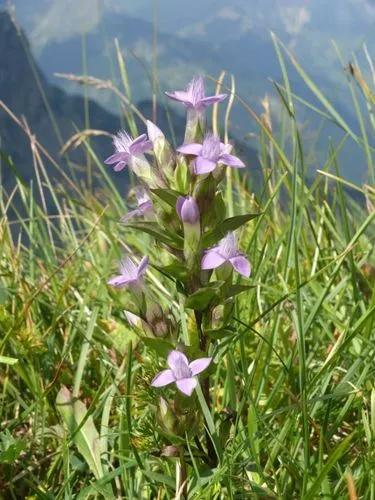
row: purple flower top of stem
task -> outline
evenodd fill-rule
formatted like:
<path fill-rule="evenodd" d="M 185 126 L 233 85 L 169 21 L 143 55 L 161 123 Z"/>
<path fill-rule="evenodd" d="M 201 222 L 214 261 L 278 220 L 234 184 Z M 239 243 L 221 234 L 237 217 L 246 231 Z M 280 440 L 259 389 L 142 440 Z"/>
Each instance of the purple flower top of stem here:
<path fill-rule="evenodd" d="M 114 136 L 113 142 L 116 152 L 103 162 L 109 165 L 114 165 L 114 171 L 120 171 L 125 168 L 126 165 L 131 163 L 132 158 L 142 156 L 145 152 L 149 151 L 153 148 L 151 141 L 149 141 L 145 133 L 134 139 L 123 130 Z"/>
<path fill-rule="evenodd" d="M 205 96 L 205 89 L 203 77 L 199 76 L 193 78 L 188 85 L 185 91 L 181 91 L 165 92 L 168 97 L 176 101 L 183 103 L 186 107 L 190 109 L 194 109 L 199 112 L 204 110 L 208 106 L 220 102 L 226 98 L 228 94 L 220 94 L 212 96 Z"/>
<path fill-rule="evenodd" d="M 117 288 L 121 288 L 126 286 L 135 287 L 142 283 L 143 276 L 147 269 L 149 260 L 147 256 L 144 256 L 140 262 L 137 266 L 130 257 L 126 257 L 120 264 L 120 274 L 112 278 L 107 283 L 112 286 Z"/>
<path fill-rule="evenodd" d="M 199 221 L 200 217 L 199 208 L 197 203 L 193 197 L 189 196 L 185 197 L 181 196 L 177 199 L 176 210 L 180 219 L 185 223 L 195 224 Z"/>
<path fill-rule="evenodd" d="M 194 170 L 195 174 L 206 174 L 213 171 L 216 168 L 217 164 L 224 164 L 234 168 L 244 168 L 245 166 L 243 162 L 237 157 L 230 154 L 231 149 L 231 145 L 222 143 L 218 137 L 212 134 L 207 134 L 203 140 L 203 144 L 193 143 L 180 146 L 177 151 L 183 154 L 196 156 L 194 163 Z"/>
<path fill-rule="evenodd" d="M 122 222 L 125 222 L 132 218 L 146 215 L 153 212 L 153 205 L 151 200 L 146 190 L 139 188 L 136 192 L 136 196 L 138 207 L 135 209 L 130 211 L 124 216 L 121 219 Z"/>
<path fill-rule="evenodd" d="M 245 277 L 250 277 L 251 267 L 249 262 L 245 255 L 238 250 L 236 238 L 234 233 L 230 232 L 220 241 L 218 245 L 207 250 L 206 250 L 201 262 L 201 270 L 207 270 L 214 269 L 226 263 L 231 264 L 236 271 Z"/>
<path fill-rule="evenodd" d="M 187 357 L 180 351 L 175 350 L 170 352 L 167 359 L 168 369 L 162 371 L 157 375 L 156 375 L 151 384 L 154 387 L 162 387 L 175 382 L 178 389 L 187 396 L 190 396 L 197 384 L 197 380 L 196 376 L 207 368 L 213 359 L 211 357 L 201 358 L 195 360 L 189 363 Z"/>

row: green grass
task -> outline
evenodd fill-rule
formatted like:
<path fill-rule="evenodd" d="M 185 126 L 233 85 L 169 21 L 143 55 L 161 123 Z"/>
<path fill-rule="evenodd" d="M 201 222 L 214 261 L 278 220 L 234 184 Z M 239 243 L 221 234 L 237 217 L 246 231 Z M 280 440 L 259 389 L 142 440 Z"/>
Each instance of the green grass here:
<path fill-rule="evenodd" d="M 253 195 L 250 167 L 246 178 L 228 174 L 223 190 L 230 215 L 258 211 L 262 214 L 241 230 L 241 246 L 252 262 L 251 289 L 237 296 L 231 334 L 215 341 L 215 365 L 211 375 L 211 411 L 199 389 L 197 396 L 201 406 L 202 443 L 206 427 L 219 456 L 219 464 L 212 468 L 203 461 L 196 441 L 188 439 L 185 457 L 190 499 L 300 498 L 305 499 L 375 499 L 375 360 L 375 296 L 373 155 L 373 94 L 360 79 L 348 81 L 360 132 L 353 131 L 281 43 L 273 37 L 284 80 L 275 84 L 282 108 L 277 127 L 273 109 L 259 117 L 240 97 L 236 97 L 259 126 L 259 147 L 264 183 Z M 35 161 L 40 177 L 37 185 L 25 186 L 18 178 L 16 191 L 23 201 L 23 215 L 9 216 L 13 193 L 0 193 L 0 369 L 1 391 L 0 424 L 0 497 L 51 499 L 88 498 L 177 499 L 182 467 L 179 459 L 162 456 L 169 441 L 158 429 L 155 418 L 159 393 L 149 385 L 161 361 L 151 346 L 140 342 L 122 314 L 127 301 L 126 293 L 114 293 L 105 285 L 124 249 L 147 254 L 154 265 L 166 261 L 165 251 L 150 238 L 125 229 L 117 222 L 127 206 L 114 188 L 86 138 L 84 142 L 91 174 L 102 181 L 100 192 L 55 185 L 46 174 L 43 155 Z M 300 135 L 296 111 L 302 100 L 291 89 L 287 72 L 295 68 L 320 104 L 316 111 L 342 129 L 342 143 L 332 145 L 315 181 L 307 183 L 303 141 Z M 152 266 L 146 280 L 161 304 L 170 305 L 181 327 L 181 338 L 188 338 L 193 325 L 180 306 L 181 297 L 166 278 Z M 340 149 L 345 141 L 352 141 L 362 148 L 369 170 L 369 186 L 354 186 L 340 177 Z M 52 217 L 35 201 L 37 192 L 54 198 L 56 214 Z M 125 88 L 124 103 L 130 98 L 129 80 L 119 49 L 117 55 Z M 367 207 L 360 207 L 345 191 L 350 186 L 367 198 Z M 65 386 L 74 396 L 75 414 L 68 403 Z M 133 108 L 128 108 L 127 123 L 134 128 Z M 228 136 L 230 102 L 224 126 Z"/>

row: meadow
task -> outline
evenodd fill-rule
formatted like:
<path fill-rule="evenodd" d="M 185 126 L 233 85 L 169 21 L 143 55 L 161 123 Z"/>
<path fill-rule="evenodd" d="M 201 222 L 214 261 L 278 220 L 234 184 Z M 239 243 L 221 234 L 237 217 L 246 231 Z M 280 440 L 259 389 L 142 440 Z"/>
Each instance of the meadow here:
<path fill-rule="evenodd" d="M 30 136 L 36 182 L 26 186 L 11 159 L 2 153 L 2 164 L 14 173 L 17 182 L 13 192 L 0 192 L 0 367 L 1 389 L 0 424 L 0 498 L 9 499 L 125 498 L 130 499 L 247 499 L 375 499 L 375 396 L 374 377 L 375 337 L 375 262 L 374 258 L 375 214 L 374 120 L 375 90 L 354 60 L 344 78 L 359 123 L 353 130 L 279 40 L 273 38 L 283 78 L 273 86 L 279 105 L 275 110 L 265 97 L 262 113 L 257 113 L 236 94 L 234 78 L 224 74 L 215 80 L 216 93 L 226 92 L 230 96 L 208 114 L 208 126 L 226 142 L 231 138 L 230 112 L 234 102 L 242 106 L 256 126 L 262 181 L 255 186 L 250 165 L 240 171 L 228 168 L 218 188 L 228 220 L 246 222 L 236 226 L 240 248 L 252 265 L 250 279 L 235 277 L 225 304 L 231 306 L 223 325 L 205 331 L 210 344 L 209 385 L 201 382 L 191 399 L 180 399 L 186 412 L 168 428 L 169 410 L 160 403 L 160 394 L 176 394 L 175 388 L 161 390 L 150 386 L 157 372 L 165 368 L 165 357 L 171 346 L 170 337 L 147 334 L 124 315 L 131 299 L 128 289 L 115 290 L 107 284 L 123 254 L 149 255 L 150 263 L 144 278 L 149 292 L 177 330 L 174 347 L 193 348 L 201 331 L 191 310 L 199 311 L 208 291 L 186 297 L 184 260 L 171 265 L 171 234 L 141 223 L 124 225 L 119 222 L 132 203 L 112 182 L 103 158 L 98 158 L 91 146 L 92 131 L 78 131 L 65 150 L 77 145 L 86 152 L 87 168 L 95 182 L 96 190 L 59 167 L 59 158 L 50 158 L 47 146 Z M 324 162 L 312 179 L 305 165 L 305 147 L 298 120 L 298 109 L 303 106 L 341 130 L 342 141 L 330 144 Z M 361 186 L 348 181 L 340 175 L 340 153 L 348 140 L 362 149 L 369 180 Z M 124 88 L 106 87 L 117 95 L 124 108 L 124 126 L 135 137 L 139 134 L 135 118 L 146 120 L 131 102 L 130 83 L 121 51 L 117 55 Z M 312 103 L 294 94 L 287 72 L 294 71 L 311 91 Z M 58 169 L 64 181 L 56 185 L 46 163 Z M 175 182 L 182 195 L 187 181 L 180 174 Z M 83 83 L 100 87 L 100 81 L 86 77 Z M 53 202 L 53 216 L 47 209 L 46 198 Z M 171 205 L 170 193 L 162 196 L 162 202 Z M 190 403 L 195 408 L 192 420 L 188 420 Z M 22 201 L 21 210 L 12 203 L 16 197 Z M 136 179 L 130 174 L 130 193 Z M 178 219 L 166 221 L 172 226 Z"/>

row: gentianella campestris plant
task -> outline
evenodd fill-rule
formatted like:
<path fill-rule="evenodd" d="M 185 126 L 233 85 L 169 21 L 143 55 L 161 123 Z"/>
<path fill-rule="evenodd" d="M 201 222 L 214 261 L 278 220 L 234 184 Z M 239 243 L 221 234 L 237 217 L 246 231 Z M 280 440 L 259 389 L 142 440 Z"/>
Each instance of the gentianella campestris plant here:
<path fill-rule="evenodd" d="M 221 188 L 225 168 L 243 169 L 245 165 L 242 160 L 233 154 L 232 147 L 206 129 L 205 114 L 207 108 L 226 99 L 226 94 L 206 96 L 203 78 L 195 77 L 184 91 L 165 92 L 168 97 L 182 104 L 188 110 L 184 143 L 174 151 L 159 128 L 153 122 L 147 121 L 147 133 L 134 138 L 122 130 L 113 139 L 115 151 L 105 162 L 117 171 L 130 168 L 139 182 L 136 192 L 137 207 L 121 218 L 121 222 L 127 227 L 147 233 L 162 252 L 154 263 L 151 256 L 125 255 L 118 274 L 107 282 L 120 291 L 125 288 L 133 300 L 130 310 L 125 311 L 127 320 L 158 358 L 160 370 L 155 369 L 150 385 L 157 402 L 157 418 L 162 436 L 167 440 L 166 446 L 177 445 L 182 463 L 186 449 L 183 444 L 187 438 L 193 438 L 198 445 L 198 459 L 212 465 L 217 463 L 216 449 L 207 431 L 205 445 L 200 442 L 203 430 L 202 401 L 210 411 L 211 405 L 210 371 L 221 339 L 212 332 L 225 328 L 230 323 L 234 296 L 248 287 L 234 284 L 234 279 L 249 279 L 251 268 L 247 256 L 241 252 L 235 231 L 255 215 L 247 214 L 227 218 Z M 183 298 L 184 323 L 189 331 L 182 334 L 181 311 L 177 314 L 159 303 L 147 282 L 147 273 L 150 268 L 157 269 L 170 278 L 167 283 L 175 283 L 170 293 Z M 160 339 L 155 342 L 145 342 L 149 338 Z"/>

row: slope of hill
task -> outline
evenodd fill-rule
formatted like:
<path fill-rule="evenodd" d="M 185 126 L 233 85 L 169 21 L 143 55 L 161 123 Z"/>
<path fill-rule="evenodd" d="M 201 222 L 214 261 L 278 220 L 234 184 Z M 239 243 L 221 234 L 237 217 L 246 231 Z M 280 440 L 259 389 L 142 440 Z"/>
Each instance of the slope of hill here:
<path fill-rule="evenodd" d="M 10 17 L 6 12 L 0 12 L 0 81 L 0 98 L 12 111 L 15 115 L 24 117 L 30 127 L 31 131 L 52 156 L 57 157 L 62 167 L 67 168 L 66 160 L 58 155 L 62 145 L 78 130 L 85 128 L 85 101 L 82 96 L 68 94 L 63 90 L 49 83 L 31 55 L 27 40 L 23 32 L 17 30 Z M 2 152 L 10 155 L 19 173 L 26 182 L 34 177 L 29 141 L 18 125 L 4 112 L 0 109 L 0 143 Z M 120 117 L 106 110 L 96 102 L 89 99 L 87 103 L 91 128 L 113 133 L 120 129 Z M 169 121 L 165 107 L 157 106 L 157 123 L 163 130 L 168 131 L 170 120 L 173 124 L 177 142 L 182 141 L 185 118 L 169 110 Z M 112 151 L 111 140 L 107 137 L 95 137 L 92 141 L 92 145 L 99 158 L 105 158 Z M 5 162 L 2 162 L 2 184 L 9 191 L 14 182 L 14 175 Z M 255 150 L 240 144 L 241 154 L 253 165 L 257 163 Z M 144 116 L 152 117 L 152 108 L 150 100 L 141 100 L 137 106 Z M 69 156 L 75 163 L 84 164 L 85 157 L 82 152 L 76 151 Z M 56 70 L 64 71 L 68 69 L 62 60 L 56 60 Z M 85 174 L 82 168 L 77 171 L 78 179 Z M 119 176 L 112 176 L 118 183 Z M 141 131 L 144 125 L 138 121 Z M 123 177 L 120 181 L 123 186 Z"/>

